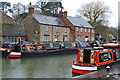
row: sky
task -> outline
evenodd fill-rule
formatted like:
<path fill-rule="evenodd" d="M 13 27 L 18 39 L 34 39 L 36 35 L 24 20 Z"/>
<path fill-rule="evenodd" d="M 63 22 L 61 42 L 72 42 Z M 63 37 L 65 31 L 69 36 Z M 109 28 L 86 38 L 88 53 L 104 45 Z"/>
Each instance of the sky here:
<path fill-rule="evenodd" d="M 109 24 L 110 28 L 111 26 L 114 27 L 118 27 L 118 3 L 120 0 L 61 0 L 64 8 L 64 10 L 68 12 L 68 16 L 73 16 L 73 17 L 77 14 L 77 10 L 79 9 L 82 4 L 87 3 L 93 1 L 99 1 L 104 2 L 105 5 L 109 7 L 109 8 L 112 13 L 109 18 L 108 18 L 110 23 Z M 0 3 L 2 1 L 6 1 L 12 3 L 12 4 L 15 3 L 19 2 L 20 3 L 25 4 L 29 4 L 31 1 L 33 5 L 34 4 L 39 0 L 0 0 Z"/>

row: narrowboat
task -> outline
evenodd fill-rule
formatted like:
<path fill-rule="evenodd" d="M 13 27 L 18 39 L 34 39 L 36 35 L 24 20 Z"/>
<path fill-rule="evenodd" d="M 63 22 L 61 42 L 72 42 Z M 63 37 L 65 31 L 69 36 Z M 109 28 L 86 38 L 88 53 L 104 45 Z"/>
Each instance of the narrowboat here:
<path fill-rule="evenodd" d="M 9 58 L 21 58 L 36 57 L 48 55 L 52 55 L 65 54 L 70 54 L 72 50 L 73 55 L 75 53 L 77 53 L 77 48 L 64 48 L 66 47 L 62 48 L 64 47 L 61 48 L 61 47 L 57 49 L 55 49 L 51 48 L 53 49 L 47 49 L 45 44 L 22 44 L 14 46 L 14 48 L 11 53 L 6 57 Z"/>
<path fill-rule="evenodd" d="M 12 48 L 13 44 L 9 43 L 4 43 L 2 46 L 2 48 L 0 48 L 0 53 L 1 57 L 5 58 L 12 50 Z"/>
<path fill-rule="evenodd" d="M 102 68 L 104 68 L 109 65 L 110 66 L 114 63 L 120 60 L 120 44 L 102 44 L 102 47 L 97 47 L 87 48 L 80 50 L 79 48 L 78 53 L 78 54 L 75 62 L 73 62 L 72 67 L 72 72 L 74 76 L 77 75 L 85 74 L 93 72 L 98 70 Z"/>

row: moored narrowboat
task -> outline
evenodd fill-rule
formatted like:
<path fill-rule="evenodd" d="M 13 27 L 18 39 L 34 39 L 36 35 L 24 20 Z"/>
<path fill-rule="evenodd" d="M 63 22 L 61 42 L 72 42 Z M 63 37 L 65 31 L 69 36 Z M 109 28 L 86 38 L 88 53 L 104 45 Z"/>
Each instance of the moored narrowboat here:
<path fill-rule="evenodd" d="M 53 55 L 64 54 L 68 54 L 72 53 L 73 54 L 77 53 L 77 48 L 69 48 L 61 47 L 54 49 L 56 48 L 47 49 L 45 44 L 21 44 L 18 46 L 19 45 L 14 46 L 14 48 L 12 52 L 6 57 L 9 58 L 21 58 L 36 57 L 48 55 Z M 56 46 L 60 46 L 55 44 L 54 44 Z"/>
<path fill-rule="evenodd" d="M 12 49 L 13 44 L 9 43 L 4 43 L 2 46 L 2 48 L 0 48 L 0 53 L 1 57 L 5 58 L 8 54 L 11 54 L 9 53 L 13 50 Z"/>
<path fill-rule="evenodd" d="M 119 61 L 120 59 L 120 45 L 118 44 L 103 44 L 102 47 L 100 47 L 86 48 L 82 50 L 78 50 L 78 53 L 76 61 L 73 63 L 72 67 L 72 71 L 73 75 L 84 74 L 90 73 L 98 70 L 102 68 L 104 68 L 109 65 L 109 66 L 113 64 L 115 62 Z"/>

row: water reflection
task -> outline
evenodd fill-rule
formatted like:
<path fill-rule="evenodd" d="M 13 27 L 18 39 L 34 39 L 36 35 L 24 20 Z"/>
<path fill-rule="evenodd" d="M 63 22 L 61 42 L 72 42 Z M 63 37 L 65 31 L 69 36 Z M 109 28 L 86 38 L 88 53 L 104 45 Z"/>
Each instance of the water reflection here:
<path fill-rule="evenodd" d="M 46 56 L 35 58 L 26 58 L 22 59 L 14 60 L 3 59 L 2 62 L 3 65 L 2 66 L 3 74 L 2 72 L 2 77 L 5 78 L 68 78 L 72 77 L 72 71 L 71 71 L 73 59 L 74 61 L 75 59 L 77 55 L 78 54 L 68 54 L 64 55 L 66 54 L 62 55 L 48 56 Z"/>

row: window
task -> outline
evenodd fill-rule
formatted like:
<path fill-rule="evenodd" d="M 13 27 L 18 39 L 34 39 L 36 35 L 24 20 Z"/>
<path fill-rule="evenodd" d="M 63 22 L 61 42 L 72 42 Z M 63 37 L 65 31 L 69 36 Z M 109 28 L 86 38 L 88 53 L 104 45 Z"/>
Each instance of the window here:
<path fill-rule="evenodd" d="M 120 55 L 120 50 L 116 50 L 116 57 L 119 61 Z"/>
<path fill-rule="evenodd" d="M 63 35 L 63 41 L 67 41 L 67 35 Z"/>
<path fill-rule="evenodd" d="M 80 28 L 80 32 L 82 32 L 82 28 Z"/>
<path fill-rule="evenodd" d="M 16 37 L 4 37 L 4 41 L 7 42 L 16 42 Z"/>
<path fill-rule="evenodd" d="M 65 26 L 64 31 L 65 32 L 67 32 L 67 28 Z"/>
<path fill-rule="evenodd" d="M 112 56 L 111 52 L 106 52 L 108 53 L 99 53 L 99 61 L 100 63 L 112 60 Z"/>
<path fill-rule="evenodd" d="M 56 25 L 55 27 L 55 31 L 58 31 L 58 27 Z"/>
<path fill-rule="evenodd" d="M 81 40 L 81 36 L 79 34 L 77 37 L 78 42 L 79 41 Z"/>
<path fill-rule="evenodd" d="M 39 34 L 39 31 L 34 31 L 34 34 Z"/>
<path fill-rule="evenodd" d="M 85 36 L 85 41 L 88 41 L 88 36 Z"/>
<path fill-rule="evenodd" d="M 49 41 L 49 35 L 44 35 L 44 41 Z"/>
<path fill-rule="evenodd" d="M 46 25 L 45 27 L 45 31 L 49 31 L 49 27 Z"/>
<path fill-rule="evenodd" d="M 88 33 L 90 33 L 90 29 L 88 29 Z"/>
<path fill-rule="evenodd" d="M 92 33 L 94 33 L 94 29 L 92 29 Z"/>
<path fill-rule="evenodd" d="M 85 29 L 84 29 L 86 33 L 87 31 L 86 27 Z"/>
<path fill-rule="evenodd" d="M 74 28 L 76 29 L 76 32 L 78 32 L 78 27 Z"/>

